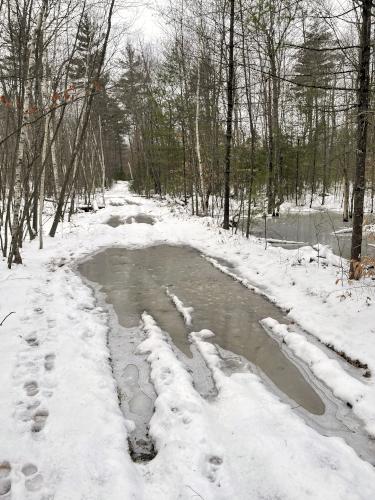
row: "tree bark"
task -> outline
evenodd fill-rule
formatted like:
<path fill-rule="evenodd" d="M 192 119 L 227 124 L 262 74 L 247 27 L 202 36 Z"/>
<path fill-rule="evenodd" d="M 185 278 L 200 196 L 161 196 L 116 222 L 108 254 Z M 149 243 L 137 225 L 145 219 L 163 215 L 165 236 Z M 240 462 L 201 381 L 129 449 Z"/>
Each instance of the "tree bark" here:
<path fill-rule="evenodd" d="M 360 260 L 361 256 L 362 238 L 362 232 L 364 205 L 365 185 L 365 178 L 367 147 L 368 111 L 369 107 L 370 81 L 369 75 L 370 65 L 371 18 L 372 0 L 362 0 L 362 18 L 360 40 L 360 45 L 357 100 L 358 100 L 357 131 L 356 168 L 354 186 L 354 203 L 353 226 L 351 249 L 350 279 L 358 278 L 359 274 L 355 272 L 356 265 Z"/>
<path fill-rule="evenodd" d="M 235 0 L 230 0 L 230 20 L 229 43 L 228 79 L 227 86 L 227 115 L 226 138 L 225 168 L 224 185 L 224 217 L 223 228 L 227 230 L 229 229 L 229 210 L 230 188 L 231 157 L 232 139 L 233 117 L 233 110 L 234 78 L 234 12 Z"/>
<path fill-rule="evenodd" d="M 30 44 L 28 50 L 28 57 L 27 68 L 25 76 L 25 83 L 23 104 L 22 111 L 22 121 L 18 145 L 17 158 L 15 168 L 14 195 L 13 216 L 11 231 L 11 245 L 8 256 L 8 267 L 11 268 L 12 263 L 21 264 L 22 260 L 20 252 L 20 242 L 22 238 L 22 229 L 20 213 L 21 213 L 22 193 L 22 170 L 24 158 L 26 139 L 30 122 L 31 93 L 32 93 L 33 78 L 30 77 L 30 69 L 35 63 L 37 46 L 37 42 L 47 8 L 47 4 L 48 0 L 44 0 L 41 7 L 34 32 L 31 37 Z"/>

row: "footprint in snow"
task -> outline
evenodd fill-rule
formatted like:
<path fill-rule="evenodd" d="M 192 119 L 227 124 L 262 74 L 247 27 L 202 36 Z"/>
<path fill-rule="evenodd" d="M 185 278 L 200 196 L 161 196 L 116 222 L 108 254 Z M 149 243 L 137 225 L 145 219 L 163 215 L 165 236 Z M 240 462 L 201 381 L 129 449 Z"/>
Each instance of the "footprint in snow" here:
<path fill-rule="evenodd" d="M 34 433 L 39 433 L 44 427 L 49 414 L 48 410 L 44 409 L 38 409 L 34 414 L 32 417 L 33 422 L 31 426 L 31 432 Z"/>
<path fill-rule="evenodd" d="M 187 425 L 191 423 L 192 422 L 192 418 L 188 411 L 182 411 L 177 407 L 171 407 L 170 409 L 172 413 L 176 415 L 183 423 L 183 424 Z"/>
<path fill-rule="evenodd" d="M 40 395 L 40 389 L 38 383 L 33 380 L 24 383 L 24 390 L 27 397 L 27 401 L 20 401 L 17 405 L 15 415 L 20 421 L 31 424 L 29 428 L 33 434 L 36 434 L 43 430 L 50 412 L 42 405 L 40 400 L 35 398 L 35 396 Z M 46 397 L 50 397 L 53 393 L 50 391 L 43 390 L 41 394 Z M 54 357 L 48 359 L 48 363 L 54 363 Z M 48 364 L 51 370 L 53 365 Z"/>
<path fill-rule="evenodd" d="M 43 476 L 38 472 L 38 467 L 32 463 L 27 463 L 21 467 L 21 472 L 24 477 L 24 483 L 25 489 L 29 492 L 36 492 L 41 490 L 43 486 Z M 0 462 L 0 499 L 5 500 L 10 499 L 10 495 L 12 486 L 11 476 L 12 468 L 8 461 Z"/>
<path fill-rule="evenodd" d="M 10 462 L 4 461 L 0 463 L 0 498 L 6 498 L 11 489 L 11 481 L 9 477 L 11 472 L 11 467 L 9 463 Z"/>
<path fill-rule="evenodd" d="M 49 353 L 51 354 L 47 354 L 44 358 L 44 367 L 46 371 L 52 371 L 54 368 L 55 363 L 55 359 L 56 357 L 54 353 Z"/>
<path fill-rule="evenodd" d="M 22 467 L 22 472 L 25 477 L 25 486 L 26 490 L 30 492 L 34 492 L 38 491 L 42 488 L 43 484 L 43 476 L 38 471 L 38 467 L 30 462 Z"/>
<path fill-rule="evenodd" d="M 25 489 L 30 492 L 35 492 L 40 491 L 43 486 L 43 475 L 38 472 L 38 468 L 35 464 L 31 463 L 27 463 L 22 467 L 21 471 L 25 479 Z"/>
<path fill-rule="evenodd" d="M 24 383 L 24 389 L 26 393 L 27 396 L 32 397 L 38 394 L 39 393 L 39 389 L 38 385 L 36 381 L 29 381 Z"/>
<path fill-rule="evenodd" d="M 209 456 L 208 456 L 205 468 L 206 468 L 206 475 L 208 479 L 212 482 L 216 482 L 217 478 L 218 472 L 223 462 L 223 458 L 217 455 L 211 455 Z"/>
<path fill-rule="evenodd" d="M 26 337 L 24 337 L 24 339 L 28 345 L 28 346 L 33 347 L 37 347 L 39 346 L 39 342 L 38 337 L 34 334 L 33 333 Z"/>

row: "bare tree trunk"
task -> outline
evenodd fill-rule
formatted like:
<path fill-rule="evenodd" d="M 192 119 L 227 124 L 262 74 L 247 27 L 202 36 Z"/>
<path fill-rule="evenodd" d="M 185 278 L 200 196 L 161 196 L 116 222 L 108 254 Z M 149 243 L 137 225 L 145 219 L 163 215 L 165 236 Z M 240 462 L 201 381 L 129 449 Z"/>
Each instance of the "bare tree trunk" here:
<path fill-rule="evenodd" d="M 354 203 L 353 226 L 351 254 L 350 279 L 359 278 L 359 274 L 355 272 L 356 268 L 356 264 L 361 258 L 363 216 L 364 209 L 365 179 L 367 144 L 369 96 L 370 92 L 369 87 L 370 52 L 371 30 L 371 18 L 372 0 L 362 0 L 362 20 L 360 40 L 359 75 L 358 76 L 358 89 L 357 93 L 358 99 L 357 134 L 356 163 L 356 169 L 354 185 Z"/>
<path fill-rule="evenodd" d="M 201 76 L 200 67 L 200 62 L 198 54 L 197 75 L 196 103 L 195 127 L 196 139 L 196 149 L 198 172 L 199 176 L 200 188 L 201 201 L 202 211 L 204 215 L 206 215 L 205 194 L 205 186 L 203 172 L 203 168 L 202 164 L 200 143 L 199 128 L 200 106 L 200 74 Z"/>
<path fill-rule="evenodd" d="M 58 169 L 56 151 L 56 140 L 54 140 L 54 111 L 51 112 L 51 117 L 49 129 L 49 137 L 50 141 L 51 153 L 52 171 L 54 184 L 55 194 L 55 199 L 58 200 L 60 193 L 60 183 L 58 173 Z"/>
<path fill-rule="evenodd" d="M 43 141 L 41 163 L 41 172 L 39 194 L 39 212 L 38 216 L 39 236 L 39 248 L 42 249 L 43 247 L 43 210 L 44 206 L 45 184 L 45 166 L 47 154 L 48 138 L 49 134 L 50 116 L 49 114 L 45 121 L 45 127 Z"/>
<path fill-rule="evenodd" d="M 101 171 L 101 181 L 102 201 L 104 208 L 105 206 L 105 183 L 106 175 L 105 160 L 103 147 L 102 126 L 101 118 L 99 115 L 99 127 L 100 149 Z"/>
<path fill-rule="evenodd" d="M 349 194 L 350 186 L 348 172 L 348 166 L 346 162 L 347 161 L 346 156 L 346 154 L 344 160 L 345 164 L 343 169 L 344 179 L 344 194 L 343 215 L 343 221 L 348 223 L 349 219 L 349 206 L 350 192 Z"/>
<path fill-rule="evenodd" d="M 112 18 L 115 0 L 111 0 L 108 16 L 106 33 L 101 52 L 101 56 L 95 78 L 91 86 L 91 87 L 87 102 L 84 107 L 83 114 L 82 124 L 81 128 L 79 122 L 76 133 L 76 138 L 74 142 L 72 154 L 65 176 L 64 182 L 62 186 L 60 195 L 54 219 L 49 235 L 53 238 L 55 236 L 58 224 L 62 216 L 66 192 L 72 171 L 75 171 L 76 164 L 79 152 L 83 142 L 87 127 L 91 109 L 92 102 L 95 94 L 96 89 L 95 85 L 99 80 L 104 63 L 112 22 Z"/>
<path fill-rule="evenodd" d="M 35 63 L 38 37 L 42 26 L 43 20 L 47 7 L 47 0 L 44 0 L 41 7 L 35 29 L 31 37 L 28 49 L 28 57 L 27 68 L 25 76 L 25 80 L 24 95 L 22 111 L 22 121 L 18 145 L 17 158 L 15 168 L 14 195 L 13 216 L 11 234 L 11 246 L 8 256 L 8 267 L 11 268 L 12 263 L 21 264 L 22 260 L 20 253 L 20 242 L 22 238 L 22 229 L 20 216 L 22 199 L 22 170 L 24 159 L 24 153 L 27 135 L 30 124 L 30 114 L 31 98 L 33 79 L 30 75 L 30 69 Z"/>
<path fill-rule="evenodd" d="M 234 85 L 234 8 L 235 0 L 230 0 L 230 20 L 229 43 L 228 79 L 227 86 L 227 116 L 226 139 L 225 169 L 224 184 L 224 217 L 223 228 L 227 230 L 229 229 L 229 210 L 230 188 L 231 157 L 232 139 L 233 117 Z"/>

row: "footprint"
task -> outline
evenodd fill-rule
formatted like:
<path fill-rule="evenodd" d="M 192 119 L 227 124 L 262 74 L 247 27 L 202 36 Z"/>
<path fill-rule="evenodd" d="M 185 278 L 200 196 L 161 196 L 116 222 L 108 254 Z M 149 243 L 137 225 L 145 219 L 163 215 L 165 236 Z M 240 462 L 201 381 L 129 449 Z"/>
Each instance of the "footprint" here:
<path fill-rule="evenodd" d="M 37 337 L 34 335 L 30 335 L 29 337 L 25 338 L 26 343 L 31 347 L 37 347 L 39 346 L 39 342 Z"/>
<path fill-rule="evenodd" d="M 187 425 L 191 423 L 192 421 L 192 419 L 190 415 L 187 411 L 182 411 L 177 407 L 171 407 L 170 409 L 172 413 L 173 413 L 178 416 L 185 425 Z"/>
<path fill-rule="evenodd" d="M 35 476 L 25 481 L 25 486 L 28 491 L 33 492 L 39 491 L 42 488 L 43 484 L 43 478 L 41 474 L 36 474 Z"/>
<path fill-rule="evenodd" d="M 37 433 L 41 431 L 44 427 L 49 414 L 48 410 L 44 409 L 40 409 L 38 410 L 37 410 L 33 417 L 33 423 L 31 427 L 31 431 L 34 433 Z"/>
<path fill-rule="evenodd" d="M 37 382 L 33 381 L 29 381 L 24 384 L 24 388 L 26 392 L 27 396 L 31 396 L 30 397 L 37 395 L 35 394 L 38 394 L 39 390 Z"/>
<path fill-rule="evenodd" d="M 11 489 L 11 481 L 8 479 L 0 479 L 0 497 L 7 495 Z"/>
<path fill-rule="evenodd" d="M 126 384 L 132 388 L 137 387 L 138 389 L 139 385 L 139 370 L 137 366 L 133 364 L 130 364 L 126 366 L 126 367 L 123 371 L 123 375 L 124 381 Z"/>
<path fill-rule="evenodd" d="M 21 470 L 24 475 L 27 479 L 25 481 L 25 487 L 28 491 L 33 492 L 39 491 L 43 485 L 43 477 L 38 471 L 37 466 L 31 463 L 28 463 L 23 466 Z"/>
<path fill-rule="evenodd" d="M 47 318 L 47 324 L 48 328 L 52 329 L 53 328 L 55 327 L 57 322 L 56 321 L 56 320 L 51 318 Z"/>
<path fill-rule="evenodd" d="M 34 464 L 30 463 L 28 463 L 23 466 L 21 470 L 24 475 L 28 477 L 34 474 L 38 471 L 38 469 Z"/>
<path fill-rule="evenodd" d="M 55 357 L 56 357 L 55 354 L 51 353 L 52 354 L 47 354 L 44 359 L 44 366 L 46 371 L 50 371 L 54 369 Z"/>
<path fill-rule="evenodd" d="M 40 401 L 38 400 L 33 401 L 31 404 L 30 404 L 27 406 L 27 410 L 34 410 L 40 405 Z"/>
<path fill-rule="evenodd" d="M 215 482 L 217 479 L 217 474 L 223 462 L 223 461 L 222 457 L 216 455 L 212 455 L 208 457 L 207 464 L 207 477 L 211 482 Z"/>
<path fill-rule="evenodd" d="M 0 463 L 0 478 L 4 478 L 8 477 L 11 471 L 11 467 L 9 462 L 5 461 L 4 461 Z"/>
<path fill-rule="evenodd" d="M 0 463 L 0 497 L 2 497 L 8 494 L 11 489 L 11 482 L 9 478 L 10 473 L 11 471 L 11 467 L 9 463 L 10 462 L 4 461 Z"/>
<path fill-rule="evenodd" d="M 16 405 L 15 414 L 16 418 L 22 422 L 28 422 L 32 420 L 33 416 L 37 409 L 40 405 L 41 404 L 39 400 L 35 400 L 30 403 L 29 404 L 23 401 L 19 401 Z"/>

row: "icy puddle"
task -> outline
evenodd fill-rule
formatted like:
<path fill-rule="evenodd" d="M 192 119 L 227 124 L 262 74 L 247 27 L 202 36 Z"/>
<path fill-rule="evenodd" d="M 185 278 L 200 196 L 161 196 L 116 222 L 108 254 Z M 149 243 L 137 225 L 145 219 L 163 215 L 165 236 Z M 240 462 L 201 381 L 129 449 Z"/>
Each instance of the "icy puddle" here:
<path fill-rule="evenodd" d="M 189 332 L 208 328 L 217 335 L 211 341 L 216 344 L 223 363 L 223 370 L 229 374 L 238 371 L 251 370 L 259 374 L 266 384 L 303 417 L 305 421 L 324 434 L 343 437 L 359 454 L 372 463 L 374 447 L 345 403 L 338 401 L 307 372 L 303 365 L 294 363 L 258 322 L 264 318 L 271 317 L 282 323 L 287 322 L 281 310 L 261 296 L 250 290 L 216 268 L 197 251 L 189 247 L 161 245 L 142 249 L 108 248 L 90 257 L 79 265 L 78 270 L 96 289 L 98 298 L 116 313 L 111 315 L 108 343 L 111 353 L 113 372 L 117 382 L 120 404 L 126 418 L 134 421 L 136 427 L 128 434 L 133 459 L 143 461 L 154 457 L 153 443 L 148 434 L 149 422 L 153 414 L 156 395 L 150 379 L 149 366 L 145 356 L 137 351 L 137 347 L 144 338 L 144 333 L 140 326 L 141 315 L 145 311 L 152 316 L 160 327 L 170 336 L 175 354 L 191 372 L 195 389 L 204 397 L 209 398 L 217 394 L 210 372 L 195 345 L 190 343 L 188 338 Z M 176 296 L 185 306 L 184 310 L 176 305 Z M 183 321 L 183 311 L 188 321 Z"/>
<path fill-rule="evenodd" d="M 192 355 L 188 338 L 188 331 L 198 331 L 204 328 L 212 330 L 216 335 L 213 341 L 226 351 L 242 356 L 261 369 L 277 387 L 298 405 L 315 414 L 323 414 L 325 409 L 324 403 L 299 370 L 283 353 L 276 342 L 268 335 L 259 323 L 263 318 L 272 317 L 281 322 L 286 321 L 280 310 L 261 296 L 247 289 L 214 267 L 192 248 L 165 245 L 134 250 L 129 250 L 122 248 L 111 248 L 100 252 L 80 266 L 80 271 L 88 280 L 100 284 L 108 302 L 112 304 L 117 315 L 120 325 L 128 329 L 138 327 L 142 312 L 146 311 L 154 317 L 159 326 L 171 336 L 175 345 L 188 357 Z M 191 326 L 187 326 L 170 298 L 171 293 L 175 295 L 187 306 L 193 307 Z M 235 365 L 239 362 L 233 356 L 227 362 L 229 371 L 231 363 Z"/>
<path fill-rule="evenodd" d="M 337 255 L 350 259 L 351 251 L 351 235 L 352 221 L 343 223 L 342 214 L 336 212 L 323 210 L 309 213 L 301 212 L 280 214 L 280 217 L 266 218 L 266 227 L 264 219 L 256 219 L 252 224 L 250 230 L 251 234 L 263 238 L 266 234 L 270 244 L 274 246 L 280 246 L 287 249 L 300 247 L 306 245 L 315 245 L 319 243 L 326 245 L 332 248 L 333 252 Z M 362 251 L 363 255 L 375 257 L 375 248 L 368 239 L 365 232 Z M 366 217 L 366 223 L 369 224 L 375 220 L 369 213 Z"/>
<path fill-rule="evenodd" d="M 114 228 L 124 224 L 124 220 L 121 217 L 117 216 L 112 216 L 104 223 Z"/>
<path fill-rule="evenodd" d="M 126 217 L 128 218 L 123 218 L 119 216 L 111 216 L 105 223 L 110 226 L 115 228 L 121 225 L 126 224 L 131 224 L 135 223 L 152 225 L 156 222 L 155 221 L 152 217 L 145 214 L 137 214 L 139 215 L 132 216 Z"/>

